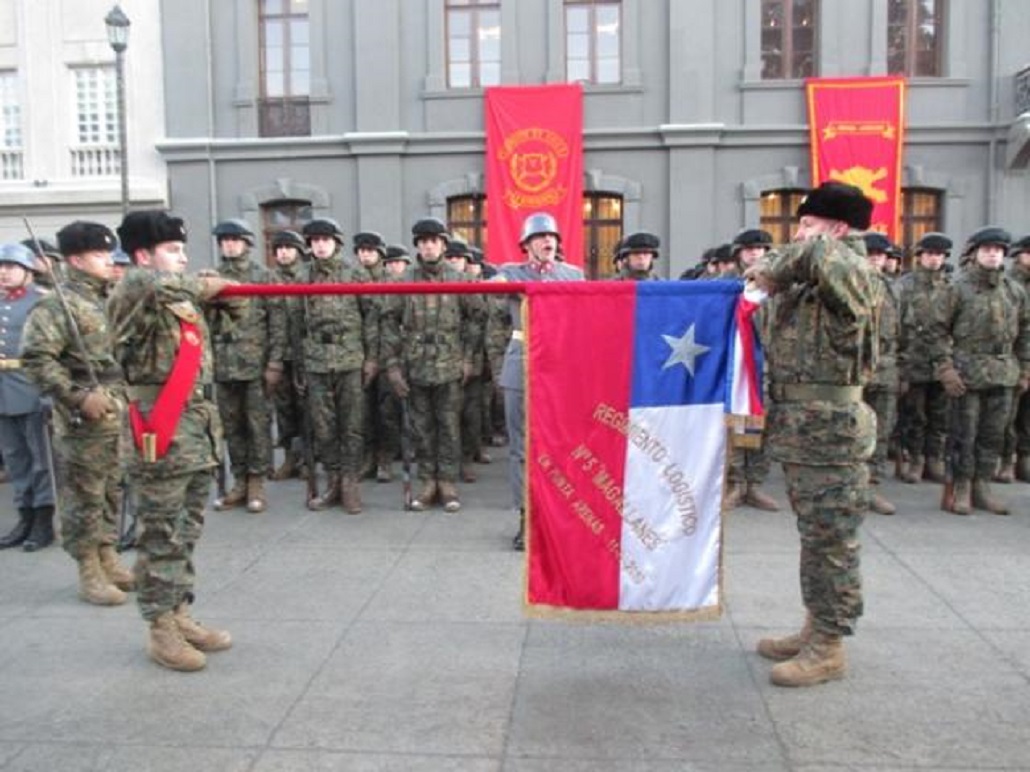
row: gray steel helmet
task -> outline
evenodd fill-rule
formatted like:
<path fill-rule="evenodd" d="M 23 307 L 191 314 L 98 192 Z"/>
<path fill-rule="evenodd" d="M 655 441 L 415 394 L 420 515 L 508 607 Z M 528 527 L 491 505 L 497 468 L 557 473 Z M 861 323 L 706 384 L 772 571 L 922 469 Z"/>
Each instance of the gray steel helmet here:
<path fill-rule="evenodd" d="M 534 236 L 550 234 L 555 236 L 560 243 L 561 237 L 556 220 L 552 215 L 546 212 L 539 212 L 528 215 L 524 222 L 519 243 L 523 245 Z"/>
<path fill-rule="evenodd" d="M 39 270 L 36 264 L 34 254 L 27 248 L 21 244 L 15 243 L 8 243 L 0 245 L 0 264 L 6 263 L 18 265 L 32 272 L 36 272 Z"/>
<path fill-rule="evenodd" d="M 249 224 L 244 220 L 240 218 L 234 218 L 219 222 L 211 232 L 218 239 L 227 238 L 238 238 L 244 240 L 249 246 L 254 246 L 255 241 L 254 234 Z"/>

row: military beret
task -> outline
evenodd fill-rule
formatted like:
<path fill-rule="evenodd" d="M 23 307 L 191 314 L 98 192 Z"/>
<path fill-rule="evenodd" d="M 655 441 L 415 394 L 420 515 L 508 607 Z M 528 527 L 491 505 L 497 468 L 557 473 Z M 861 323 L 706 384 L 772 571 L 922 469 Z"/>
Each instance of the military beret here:
<path fill-rule="evenodd" d="M 234 218 L 219 222 L 211 232 L 217 239 L 228 238 L 237 238 L 243 240 L 251 246 L 254 246 L 254 234 L 248 222 L 239 218 Z"/>
<path fill-rule="evenodd" d="M 100 251 L 110 252 L 119 245 L 114 233 L 105 225 L 99 223 L 86 221 L 74 221 L 61 229 L 57 234 L 57 239 L 60 252 L 65 257 L 89 252 Z"/>
<path fill-rule="evenodd" d="M 406 247 L 402 245 L 393 244 L 387 246 L 384 261 L 388 262 L 393 261 L 399 261 L 411 263 L 410 255 Z"/>
<path fill-rule="evenodd" d="M 303 238 L 300 234 L 293 230 L 286 229 L 277 232 L 272 236 L 271 243 L 273 249 L 283 246 L 290 246 L 302 251 L 306 249 L 306 244 Z"/>
<path fill-rule="evenodd" d="M 183 219 L 172 216 L 162 210 L 142 210 L 128 213 L 117 230 L 122 247 L 130 256 L 138 249 L 148 249 L 165 242 L 187 242 L 187 232 Z"/>
<path fill-rule="evenodd" d="M 635 232 L 627 236 L 622 240 L 619 252 L 624 256 L 632 252 L 650 252 L 657 257 L 660 246 L 660 240 L 658 236 L 649 232 Z"/>
<path fill-rule="evenodd" d="M 863 239 L 865 243 L 867 253 L 877 252 L 882 253 L 889 253 L 891 249 L 891 243 L 887 237 L 880 233 L 873 232 L 864 234 Z"/>
<path fill-rule="evenodd" d="M 913 248 L 914 254 L 918 255 L 923 252 L 932 252 L 945 254 L 949 254 L 953 246 L 952 240 L 942 233 L 934 232 L 928 232 L 922 236 Z"/>
<path fill-rule="evenodd" d="M 19 242 L 34 255 L 38 257 L 52 257 L 61 258 L 62 256 L 57 247 L 47 240 L 29 238 Z"/>
<path fill-rule="evenodd" d="M 741 248 L 756 246 L 761 246 L 770 247 L 773 243 L 773 237 L 769 232 L 761 229 L 744 229 L 737 234 L 732 243 L 736 251 Z"/>
<path fill-rule="evenodd" d="M 1005 247 L 1007 249 L 1012 240 L 1011 235 L 1008 231 L 1002 228 L 994 226 L 989 226 L 976 230 L 969 238 L 967 244 L 968 248 L 973 249 L 987 245 L 997 245 Z"/>
<path fill-rule="evenodd" d="M 873 208 L 873 202 L 864 195 L 859 187 L 839 182 L 824 182 L 805 197 L 799 205 L 796 213 L 799 218 L 808 215 L 845 222 L 852 228 L 865 231 L 870 225 Z"/>
<path fill-rule="evenodd" d="M 1025 236 L 1012 243 L 1009 254 L 1013 256 L 1023 252 L 1030 252 L 1030 236 Z"/>

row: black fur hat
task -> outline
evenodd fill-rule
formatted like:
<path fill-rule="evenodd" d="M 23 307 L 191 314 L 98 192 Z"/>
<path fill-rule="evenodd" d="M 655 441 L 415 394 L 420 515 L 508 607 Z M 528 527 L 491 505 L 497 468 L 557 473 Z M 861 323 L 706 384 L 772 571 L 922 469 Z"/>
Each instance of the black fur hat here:
<path fill-rule="evenodd" d="M 846 222 L 852 229 L 865 230 L 870 226 L 873 207 L 873 202 L 864 195 L 859 187 L 839 182 L 824 182 L 804 198 L 798 207 L 796 213 L 799 218 L 808 215 Z"/>
<path fill-rule="evenodd" d="M 183 219 L 172 216 L 162 210 L 142 210 L 128 213 L 117 230 L 122 247 L 131 257 L 137 249 L 149 249 L 160 243 L 177 241 L 187 242 L 187 232 Z"/>

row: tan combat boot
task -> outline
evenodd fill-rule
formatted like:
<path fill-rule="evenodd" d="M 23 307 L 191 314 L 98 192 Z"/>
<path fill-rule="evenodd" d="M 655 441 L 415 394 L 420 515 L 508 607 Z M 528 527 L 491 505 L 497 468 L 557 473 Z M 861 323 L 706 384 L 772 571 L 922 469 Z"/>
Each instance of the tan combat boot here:
<path fill-rule="evenodd" d="M 175 619 L 173 612 L 165 612 L 151 622 L 147 651 L 151 659 L 163 667 L 179 671 L 198 671 L 206 666 L 206 656 L 186 640 Z"/>
<path fill-rule="evenodd" d="M 248 512 L 255 513 L 263 512 L 266 508 L 267 502 L 264 486 L 264 478 L 260 475 L 254 475 L 252 474 L 247 476 L 246 492 Z"/>
<path fill-rule="evenodd" d="M 992 481 L 1003 484 L 1010 484 L 1014 482 L 1015 478 L 1015 459 L 1011 457 L 1000 463 L 999 468 L 992 477 Z"/>
<path fill-rule="evenodd" d="M 953 503 L 948 511 L 958 515 L 969 515 L 972 509 L 971 498 L 971 482 L 968 480 L 955 480 L 953 490 Z"/>
<path fill-rule="evenodd" d="M 791 659 L 773 666 L 770 675 L 770 680 L 774 685 L 790 687 L 807 687 L 843 678 L 846 673 L 846 659 L 841 635 L 826 634 L 814 629 L 808 640 L 803 646 L 798 655 Z"/>
<path fill-rule="evenodd" d="M 726 492 L 723 501 L 722 508 L 723 512 L 732 510 L 741 506 L 743 496 L 743 492 L 740 485 L 736 483 L 729 483 L 726 488 Z"/>
<path fill-rule="evenodd" d="M 460 510 L 461 505 L 456 486 L 454 482 L 450 481 L 439 481 L 439 494 L 444 511 L 448 513 L 454 513 Z"/>
<path fill-rule="evenodd" d="M 869 508 L 875 513 L 883 515 L 893 515 L 896 511 L 895 505 L 875 490 L 870 490 Z"/>
<path fill-rule="evenodd" d="M 330 472 L 328 476 L 325 493 L 320 496 L 313 499 L 308 502 L 308 509 L 315 511 L 321 511 L 340 503 L 340 474 L 337 472 Z"/>
<path fill-rule="evenodd" d="M 744 504 L 761 510 L 773 512 L 780 511 L 780 506 L 778 502 L 760 489 L 759 485 L 754 483 L 747 483 L 743 500 Z"/>
<path fill-rule="evenodd" d="M 1010 511 L 1007 505 L 1000 499 L 993 495 L 987 480 L 983 479 L 974 479 L 972 485 L 972 490 L 971 503 L 974 508 L 984 510 L 999 515 L 1008 515 Z"/>
<path fill-rule="evenodd" d="M 925 459 L 921 456 L 913 456 L 910 460 L 900 471 L 898 478 L 906 483 L 913 484 L 921 482 L 924 474 L 926 463 Z"/>
<path fill-rule="evenodd" d="M 942 483 L 946 483 L 946 468 L 944 460 L 938 457 L 931 457 L 926 460 L 926 464 L 924 474 L 924 478 L 933 482 Z"/>
<path fill-rule="evenodd" d="M 437 491 L 437 484 L 435 480 L 429 479 L 422 481 L 422 485 L 420 489 L 412 500 L 411 505 L 411 509 L 415 511 L 423 511 L 432 505 L 435 499 Z"/>
<path fill-rule="evenodd" d="M 90 549 L 78 559 L 79 575 L 79 596 L 83 601 L 96 605 L 109 606 L 125 604 L 127 598 L 126 594 L 112 583 L 108 578 L 101 565 L 99 556 L 96 550 Z"/>
<path fill-rule="evenodd" d="M 282 463 L 279 467 L 275 469 L 270 478 L 273 481 L 283 481 L 297 477 L 299 474 L 297 460 L 294 453 L 288 451 L 285 455 Z"/>
<path fill-rule="evenodd" d="M 349 514 L 360 514 L 362 511 L 362 504 L 359 484 L 353 475 L 344 475 L 341 480 L 340 487 L 340 496 L 343 509 Z"/>
<path fill-rule="evenodd" d="M 216 500 L 214 508 L 218 511 L 226 511 L 244 505 L 247 500 L 247 482 L 243 477 L 235 480 L 232 488 L 223 498 Z"/>
<path fill-rule="evenodd" d="M 756 649 L 758 654 L 764 658 L 779 662 L 785 661 L 798 655 L 804 645 L 811 636 L 813 628 L 812 618 L 811 614 L 807 614 L 803 626 L 799 632 L 782 638 L 764 638 L 759 640 Z"/>
<path fill-rule="evenodd" d="M 1030 482 L 1030 455 L 1018 455 L 1015 472 L 1016 479 L 1022 482 Z"/>
<path fill-rule="evenodd" d="M 229 631 L 206 627 L 191 617 L 188 603 L 182 603 L 174 609 L 174 619 L 186 642 L 199 651 L 208 653 L 226 650 L 232 647 L 232 639 Z"/>
<path fill-rule="evenodd" d="M 101 545 L 98 550 L 99 560 L 103 571 L 110 583 L 115 585 L 120 591 L 129 592 L 136 590 L 136 580 L 132 571 L 122 564 L 114 547 L 110 545 Z"/>

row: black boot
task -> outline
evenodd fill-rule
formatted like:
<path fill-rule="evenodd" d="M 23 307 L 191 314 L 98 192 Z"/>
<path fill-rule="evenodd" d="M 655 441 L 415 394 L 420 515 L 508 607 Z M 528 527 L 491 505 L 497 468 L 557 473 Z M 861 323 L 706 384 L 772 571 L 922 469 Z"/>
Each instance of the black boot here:
<path fill-rule="evenodd" d="M 53 527 L 54 507 L 50 506 L 34 508 L 34 518 L 31 531 L 28 537 L 21 546 L 25 552 L 33 552 L 49 546 L 54 542 L 54 531 Z"/>
<path fill-rule="evenodd" d="M 0 539 L 0 549 L 5 549 L 21 545 L 28 538 L 33 522 L 33 509 L 25 507 L 18 510 L 19 516 L 19 521 L 11 531 Z"/>
<path fill-rule="evenodd" d="M 519 530 L 513 539 L 512 544 L 514 551 L 521 552 L 525 550 L 524 536 L 525 534 L 525 515 L 524 510 L 520 510 Z"/>

